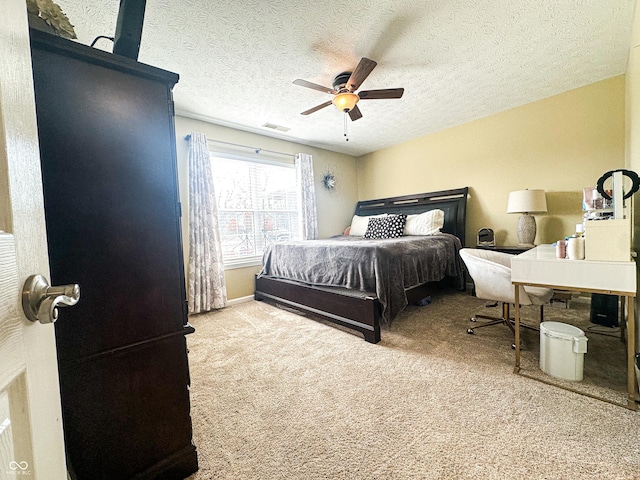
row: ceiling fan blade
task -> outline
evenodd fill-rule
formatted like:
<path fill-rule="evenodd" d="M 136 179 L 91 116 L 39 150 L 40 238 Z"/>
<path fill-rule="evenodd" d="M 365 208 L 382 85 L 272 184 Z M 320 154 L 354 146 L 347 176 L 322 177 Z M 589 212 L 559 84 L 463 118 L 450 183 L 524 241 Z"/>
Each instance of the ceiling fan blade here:
<path fill-rule="evenodd" d="M 366 99 L 388 99 L 401 98 L 404 92 L 404 88 L 394 88 L 392 89 L 388 89 L 370 90 L 358 92 L 358 96 L 363 100 Z"/>
<path fill-rule="evenodd" d="M 346 87 L 352 92 L 358 89 L 360 86 L 376 66 L 378 64 L 374 61 L 367 58 L 363 57 L 360 61 L 347 82 Z"/>
<path fill-rule="evenodd" d="M 305 111 L 300 114 L 302 115 L 308 115 L 328 106 L 332 104 L 332 101 L 328 101 L 324 103 Z"/>
<path fill-rule="evenodd" d="M 351 120 L 355 121 L 359 119 L 363 116 L 357 105 L 355 105 L 348 113 Z"/>
<path fill-rule="evenodd" d="M 297 79 L 293 81 L 294 84 L 327 93 L 331 94 L 335 94 L 338 93 L 337 91 L 331 88 L 330 88 L 300 79 Z"/>

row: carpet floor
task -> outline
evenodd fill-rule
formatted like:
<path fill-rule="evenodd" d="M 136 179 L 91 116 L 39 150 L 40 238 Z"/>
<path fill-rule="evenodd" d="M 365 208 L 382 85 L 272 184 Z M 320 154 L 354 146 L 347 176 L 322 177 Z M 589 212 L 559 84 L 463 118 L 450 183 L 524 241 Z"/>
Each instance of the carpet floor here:
<path fill-rule="evenodd" d="M 485 302 L 463 292 L 444 290 L 434 292 L 432 304 L 422 307 L 409 306 L 382 334 L 382 341 L 376 345 L 366 343 L 360 335 L 259 302 L 249 302 L 189 318 L 197 331 L 188 337 L 194 441 L 198 451 L 200 470 L 188 480 L 231 479 L 502 479 L 640 479 L 640 413 L 514 374 L 513 337 L 505 326 L 490 326 L 468 336 L 469 317 L 476 313 L 498 314 L 498 308 L 487 308 Z M 589 305 L 576 303 L 569 309 L 547 307 L 544 319 L 573 323 L 584 329 L 589 338 L 584 380 L 573 385 L 593 393 L 623 401 L 626 387 L 625 349 L 619 338 L 592 333 L 588 321 Z M 523 370 L 544 377 L 537 367 L 538 332 L 523 333 Z M 536 324 L 537 309 L 525 306 L 523 319 Z"/>

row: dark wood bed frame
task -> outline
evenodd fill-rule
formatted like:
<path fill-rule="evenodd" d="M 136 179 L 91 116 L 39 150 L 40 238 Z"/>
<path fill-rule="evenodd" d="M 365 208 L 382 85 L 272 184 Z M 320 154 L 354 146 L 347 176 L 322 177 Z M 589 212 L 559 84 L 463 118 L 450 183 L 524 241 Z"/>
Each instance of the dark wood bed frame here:
<path fill-rule="evenodd" d="M 378 343 L 381 338 L 380 319 L 381 306 L 375 294 L 364 295 L 353 295 L 343 289 L 328 287 L 319 287 L 268 277 L 256 277 L 255 299 L 266 301 L 297 312 L 314 315 L 331 322 L 362 333 L 367 342 Z M 416 214 L 435 209 L 443 209 L 445 218 L 443 232 L 453 234 L 459 238 L 463 246 L 465 245 L 465 227 L 468 187 L 463 188 L 380 199 L 361 201 L 357 204 L 355 214 L 362 216 L 384 213 L 405 214 Z M 420 286 L 407 291 L 409 303 L 422 299 Z"/>

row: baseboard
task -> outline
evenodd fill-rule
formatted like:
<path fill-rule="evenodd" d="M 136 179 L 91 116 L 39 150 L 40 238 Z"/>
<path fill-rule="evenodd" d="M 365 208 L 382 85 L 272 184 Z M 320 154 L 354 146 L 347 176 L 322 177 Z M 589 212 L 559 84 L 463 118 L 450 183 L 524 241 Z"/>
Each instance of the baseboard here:
<path fill-rule="evenodd" d="M 227 301 L 226 306 L 232 306 L 237 304 L 249 302 L 254 300 L 254 295 L 248 295 L 250 296 L 241 297 L 232 299 Z"/>

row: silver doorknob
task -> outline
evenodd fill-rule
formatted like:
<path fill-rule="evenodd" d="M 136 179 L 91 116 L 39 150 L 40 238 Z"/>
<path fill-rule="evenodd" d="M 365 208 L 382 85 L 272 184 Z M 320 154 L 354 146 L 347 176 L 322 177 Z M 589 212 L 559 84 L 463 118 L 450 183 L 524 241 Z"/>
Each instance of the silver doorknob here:
<path fill-rule="evenodd" d="M 34 322 L 38 321 L 43 324 L 52 323 L 56 321 L 58 317 L 58 306 L 73 306 L 79 301 L 80 295 L 80 286 L 76 284 L 55 287 L 51 287 L 46 279 L 41 275 L 31 275 L 25 282 L 22 292 L 22 302 L 23 310 L 28 319 Z"/>

